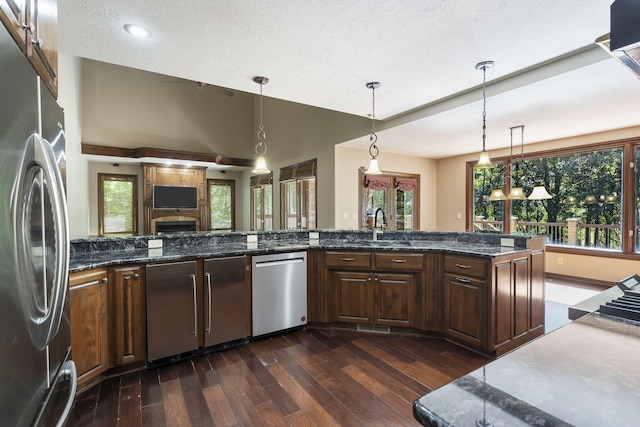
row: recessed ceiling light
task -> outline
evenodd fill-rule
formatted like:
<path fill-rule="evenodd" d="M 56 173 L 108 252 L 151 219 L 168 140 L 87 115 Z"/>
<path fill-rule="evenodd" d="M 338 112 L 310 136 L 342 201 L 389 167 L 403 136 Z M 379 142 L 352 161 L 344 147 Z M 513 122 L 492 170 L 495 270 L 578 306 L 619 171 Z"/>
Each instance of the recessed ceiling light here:
<path fill-rule="evenodd" d="M 150 38 L 152 35 L 151 31 L 147 28 L 143 26 L 136 24 L 127 24 L 123 27 L 128 33 L 136 37 L 143 38 Z"/>

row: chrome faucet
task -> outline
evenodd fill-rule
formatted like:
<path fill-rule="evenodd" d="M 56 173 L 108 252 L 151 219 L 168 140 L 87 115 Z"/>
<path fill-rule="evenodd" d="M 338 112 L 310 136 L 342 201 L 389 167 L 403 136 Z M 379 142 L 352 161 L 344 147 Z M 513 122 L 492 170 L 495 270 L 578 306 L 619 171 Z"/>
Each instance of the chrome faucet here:
<path fill-rule="evenodd" d="M 373 238 L 374 241 L 378 240 L 377 239 L 378 234 L 382 234 L 383 227 L 386 226 L 386 217 L 384 212 L 381 207 L 376 209 L 374 216 Z M 380 227 L 380 231 L 377 230 L 378 212 L 382 213 L 382 223 Z"/>

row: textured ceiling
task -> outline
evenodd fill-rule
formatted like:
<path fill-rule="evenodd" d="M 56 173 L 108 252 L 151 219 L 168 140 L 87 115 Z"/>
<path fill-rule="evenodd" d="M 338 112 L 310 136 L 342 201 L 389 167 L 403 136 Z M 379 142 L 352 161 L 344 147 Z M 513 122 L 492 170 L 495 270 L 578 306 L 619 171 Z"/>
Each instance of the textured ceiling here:
<path fill-rule="evenodd" d="M 508 146 L 508 127 L 525 124 L 527 143 L 631 126 L 640 124 L 640 81 L 593 43 L 596 38 L 609 32 L 609 6 L 613 0 L 408 0 L 396 1 L 346 0 L 307 1 L 189 0 L 178 3 L 166 0 L 59 0 L 60 50 L 64 53 L 253 93 L 259 92 L 252 78 L 260 74 L 271 78 L 264 95 L 363 116 L 371 112 L 371 95 L 364 83 L 375 80 L 383 83 L 376 93 L 376 117 L 387 122 L 380 125 L 380 150 L 437 158 L 477 151 L 481 132 L 481 72 L 475 70 L 476 62 L 494 60 L 495 67 L 487 71 L 487 143 L 489 149 Z M 126 23 L 140 23 L 152 29 L 152 39 L 136 40 L 122 30 Z M 363 138 L 350 144 L 366 147 L 368 139 Z"/>

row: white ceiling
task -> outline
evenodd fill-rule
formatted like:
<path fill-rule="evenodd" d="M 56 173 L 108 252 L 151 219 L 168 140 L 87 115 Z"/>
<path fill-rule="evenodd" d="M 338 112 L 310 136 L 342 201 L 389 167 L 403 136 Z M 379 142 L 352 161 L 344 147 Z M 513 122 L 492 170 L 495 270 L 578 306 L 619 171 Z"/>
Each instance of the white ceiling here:
<path fill-rule="evenodd" d="M 253 93 L 260 91 L 252 77 L 260 75 L 269 77 L 270 82 L 264 89 L 264 95 L 362 116 L 371 113 L 371 91 L 364 86 L 369 81 L 383 82 L 376 92 L 376 117 L 385 121 L 379 124 L 379 150 L 435 158 L 480 151 L 482 124 L 481 72 L 475 69 L 476 62 L 495 60 L 495 67 L 487 71 L 487 149 L 509 147 L 509 127 L 525 124 L 525 143 L 529 143 L 640 125 L 640 80 L 593 43 L 596 38 L 609 32 L 609 7 L 613 0 L 403 0 L 399 1 L 345 0 L 306 1 L 302 0 L 189 0 L 177 3 L 169 0 L 58 0 L 59 50 L 68 54 Z M 135 39 L 122 30 L 126 23 L 144 24 L 154 33 L 151 39 Z M 369 138 L 365 136 L 347 145 L 367 147 Z"/>

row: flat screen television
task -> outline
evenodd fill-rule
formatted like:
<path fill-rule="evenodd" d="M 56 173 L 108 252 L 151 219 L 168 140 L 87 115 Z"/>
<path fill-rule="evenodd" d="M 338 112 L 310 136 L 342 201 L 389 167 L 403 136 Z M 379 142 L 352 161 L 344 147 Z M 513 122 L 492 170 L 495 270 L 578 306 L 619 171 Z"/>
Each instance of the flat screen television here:
<path fill-rule="evenodd" d="M 181 186 L 173 186 L 155 185 L 153 189 L 153 205 L 154 209 L 198 209 L 198 202 L 197 187 Z"/>

